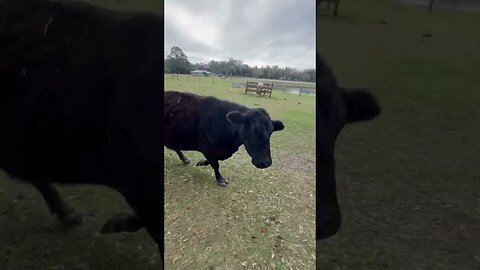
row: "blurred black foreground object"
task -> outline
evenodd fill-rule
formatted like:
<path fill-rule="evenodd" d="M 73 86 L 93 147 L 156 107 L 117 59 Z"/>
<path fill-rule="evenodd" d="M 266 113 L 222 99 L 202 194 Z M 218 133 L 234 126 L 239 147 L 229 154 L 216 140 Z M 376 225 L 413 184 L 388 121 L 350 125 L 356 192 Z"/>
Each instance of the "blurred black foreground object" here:
<path fill-rule="evenodd" d="M 316 155 L 317 161 L 317 202 L 316 225 L 316 240 L 325 239 L 335 234 L 339 231 L 341 224 L 341 215 L 337 200 L 336 189 L 335 166 L 334 151 L 336 138 L 345 125 L 351 123 L 370 120 L 376 117 L 380 114 L 380 106 L 374 97 L 367 90 L 361 89 L 347 89 L 339 86 L 331 70 L 326 64 L 321 57 L 317 55 L 316 61 L 317 75 L 317 84 L 316 89 L 317 106 L 316 129 L 317 151 Z"/>
<path fill-rule="evenodd" d="M 13 176 L 30 182 L 39 190 L 52 213 L 66 224 L 78 224 L 82 219 L 69 204 L 62 199 L 52 183 L 82 183 L 106 185 L 120 192 L 136 214 L 124 219 L 116 218 L 107 223 L 103 231 L 112 232 L 116 230 L 134 231 L 145 227 L 158 246 L 163 261 L 163 145 L 162 141 L 163 89 L 163 18 L 146 14 L 117 12 L 98 8 L 80 2 L 52 2 L 41 0 L 0 0 L 0 168 Z M 125 220 L 125 226 L 117 226 Z"/>

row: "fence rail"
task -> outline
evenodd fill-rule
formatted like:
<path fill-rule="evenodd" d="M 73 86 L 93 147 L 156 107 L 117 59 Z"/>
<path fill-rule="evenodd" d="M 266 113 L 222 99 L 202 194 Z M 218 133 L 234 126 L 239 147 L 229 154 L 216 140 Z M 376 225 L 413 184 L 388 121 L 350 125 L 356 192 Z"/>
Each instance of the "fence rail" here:
<path fill-rule="evenodd" d="M 293 81 L 275 80 L 264 79 L 260 78 L 240 77 L 227 77 L 205 76 L 193 76 L 189 74 L 165 74 L 165 79 L 177 80 L 181 79 L 194 82 L 197 81 L 203 83 L 215 84 L 221 82 L 227 83 L 229 85 L 233 88 L 240 88 L 245 89 L 247 81 L 254 82 L 273 83 L 273 91 L 286 92 L 292 94 L 315 96 L 316 90 L 315 83 Z"/>

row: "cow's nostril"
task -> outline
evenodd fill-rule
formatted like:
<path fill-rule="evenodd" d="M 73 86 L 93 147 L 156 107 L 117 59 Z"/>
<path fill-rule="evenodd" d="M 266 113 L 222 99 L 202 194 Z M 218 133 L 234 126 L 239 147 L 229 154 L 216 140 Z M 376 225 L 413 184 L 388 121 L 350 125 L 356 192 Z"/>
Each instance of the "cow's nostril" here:
<path fill-rule="evenodd" d="M 265 169 L 263 168 L 268 168 L 272 164 L 271 160 L 267 160 L 265 161 L 252 161 L 253 165 L 258 168 Z"/>
<path fill-rule="evenodd" d="M 262 162 L 262 168 L 267 168 L 271 166 L 272 162 L 273 161 L 269 160 L 265 162 Z"/>
<path fill-rule="evenodd" d="M 263 168 L 261 169 L 265 168 L 265 163 L 263 162 L 258 162 L 253 164 L 258 168 Z"/>

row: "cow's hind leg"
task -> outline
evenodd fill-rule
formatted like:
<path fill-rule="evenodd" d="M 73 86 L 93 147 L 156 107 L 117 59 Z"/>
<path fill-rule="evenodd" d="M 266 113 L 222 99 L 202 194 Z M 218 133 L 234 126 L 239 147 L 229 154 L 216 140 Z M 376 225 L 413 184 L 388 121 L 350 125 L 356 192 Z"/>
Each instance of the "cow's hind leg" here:
<path fill-rule="evenodd" d="M 210 160 L 208 161 L 211 166 L 214 170 L 216 181 L 219 186 L 225 187 L 228 183 L 224 178 L 219 171 L 219 164 L 218 160 Z"/>
<path fill-rule="evenodd" d="M 174 150 L 177 154 L 181 161 L 185 164 L 189 164 L 190 162 L 191 161 L 187 158 L 185 156 L 180 150 Z"/>
<path fill-rule="evenodd" d="M 68 225 L 77 225 L 83 222 L 81 215 L 77 214 L 72 206 L 65 202 L 62 197 L 52 184 L 46 183 L 35 183 L 33 184 L 42 195 L 44 199 L 52 214 L 58 215 L 56 216 L 63 224 Z"/>

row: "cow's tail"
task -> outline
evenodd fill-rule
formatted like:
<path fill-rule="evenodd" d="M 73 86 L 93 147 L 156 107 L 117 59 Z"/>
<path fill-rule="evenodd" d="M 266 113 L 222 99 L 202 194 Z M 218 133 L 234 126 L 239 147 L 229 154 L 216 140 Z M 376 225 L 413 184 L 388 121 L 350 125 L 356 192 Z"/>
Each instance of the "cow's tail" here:
<path fill-rule="evenodd" d="M 361 90 L 342 91 L 342 95 L 345 103 L 347 114 L 347 123 L 359 122 L 360 121 L 365 121 L 373 119 L 379 115 L 381 111 L 380 105 L 379 104 L 373 95 L 365 90 L 361 89 Z"/>

